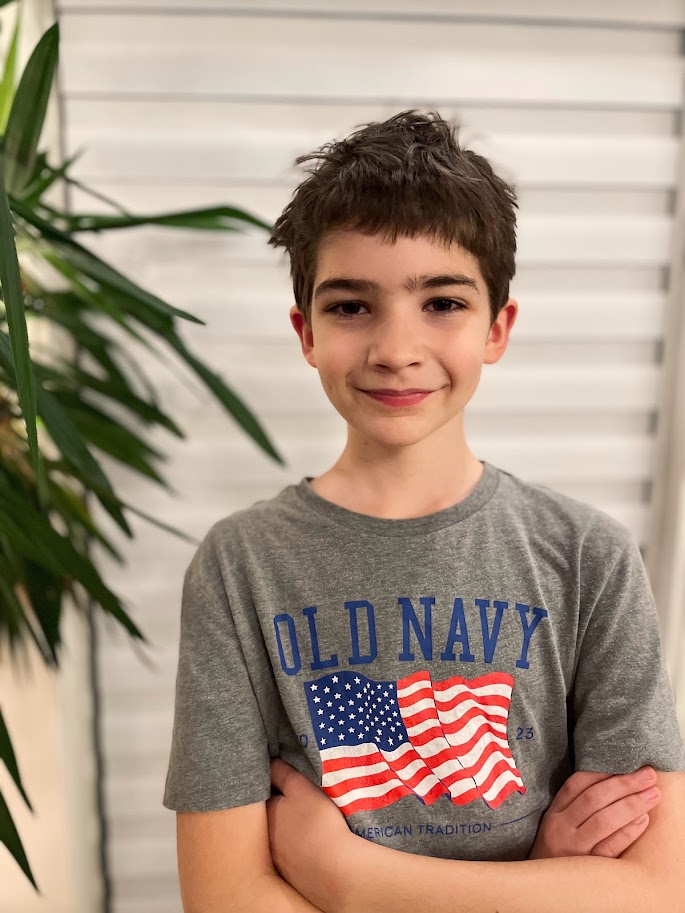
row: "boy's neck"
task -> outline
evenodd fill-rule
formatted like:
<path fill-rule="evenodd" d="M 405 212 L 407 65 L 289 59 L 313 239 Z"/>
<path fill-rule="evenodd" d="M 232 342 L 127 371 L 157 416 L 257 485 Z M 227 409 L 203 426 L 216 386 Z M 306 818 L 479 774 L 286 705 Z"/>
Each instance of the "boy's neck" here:
<path fill-rule="evenodd" d="M 317 494 L 335 504 L 356 512 L 384 519 L 409 519 L 428 515 L 453 506 L 468 497 L 477 486 L 484 472 L 484 466 L 467 448 L 461 460 L 452 463 L 452 471 L 448 474 L 441 472 L 424 473 L 412 481 L 406 478 L 389 477 L 387 471 L 370 473 L 367 467 L 362 470 L 343 463 L 344 454 L 334 466 L 320 476 L 312 479 L 310 485 Z"/>

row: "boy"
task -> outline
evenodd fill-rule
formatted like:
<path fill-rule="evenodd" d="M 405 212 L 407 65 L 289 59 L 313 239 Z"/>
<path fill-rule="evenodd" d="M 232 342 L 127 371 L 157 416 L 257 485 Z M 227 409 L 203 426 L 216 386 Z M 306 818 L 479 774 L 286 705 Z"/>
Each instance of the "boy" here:
<path fill-rule="evenodd" d="M 325 392 L 348 426 L 347 446 L 333 467 L 213 524 L 184 576 L 176 713 L 164 805 L 177 811 L 179 871 L 185 911 L 236 910 L 452 910 L 487 913 L 637 910 L 648 896 L 656 909 L 676 910 L 684 880 L 678 840 L 685 839 L 685 752 L 661 655 L 655 606 L 637 544 L 627 529 L 602 511 L 477 460 L 464 438 L 463 411 L 478 386 L 482 366 L 502 358 L 519 308 L 508 289 L 515 272 L 515 194 L 482 157 L 460 148 L 451 127 L 437 115 L 406 111 L 296 160 L 322 159 L 276 222 L 270 243 L 288 249 L 296 304 L 289 313 L 307 362 L 318 371 Z M 637 843 L 633 830 L 620 861 L 598 843 L 554 853 L 553 805 L 572 780 L 598 772 L 573 806 L 578 834 L 595 810 L 615 811 L 610 783 L 633 802 L 630 821 L 648 810 L 632 772 L 651 764 L 664 799 Z M 319 807 L 334 840 L 354 840 L 355 860 L 332 894 L 315 889 L 298 854 L 334 859 L 327 832 L 315 831 Z M 280 757 L 310 779 L 273 801 L 278 836 L 267 829 L 272 759 Z M 589 877 L 593 890 L 580 898 L 575 884 Z M 281 863 L 276 874 L 269 841 Z"/>

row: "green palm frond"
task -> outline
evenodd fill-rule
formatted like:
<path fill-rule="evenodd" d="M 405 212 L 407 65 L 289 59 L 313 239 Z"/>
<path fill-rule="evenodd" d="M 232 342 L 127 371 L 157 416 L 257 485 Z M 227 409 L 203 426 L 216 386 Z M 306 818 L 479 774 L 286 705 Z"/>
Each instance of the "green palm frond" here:
<path fill-rule="evenodd" d="M 82 595 L 119 622 L 135 641 L 147 642 L 127 605 L 105 584 L 89 553 L 88 542 L 97 540 L 119 564 L 124 559 L 95 520 L 88 506 L 89 495 L 95 497 L 115 526 L 132 539 L 127 513 L 135 514 L 166 532 L 197 545 L 196 540 L 120 498 L 101 464 L 102 454 L 173 493 L 157 465 L 168 457 L 150 442 L 148 431 L 160 427 L 185 440 L 185 433 L 165 409 L 143 367 L 115 336 L 122 333 L 171 366 L 178 360 L 199 379 L 225 411 L 262 451 L 282 467 L 285 462 L 254 413 L 218 374 L 189 349 L 180 334 L 179 320 L 205 325 L 200 318 L 169 303 L 132 280 L 77 241 L 74 234 L 120 230 L 144 225 L 232 233 L 255 229 L 269 231 L 273 227 L 254 214 L 226 204 L 150 215 L 135 214 L 72 178 L 68 172 L 81 150 L 55 168 L 38 148 L 58 59 L 59 24 L 51 25 L 34 48 L 15 91 L 14 82 L 19 24 L 17 20 L 0 82 L 0 312 L 0 648 L 7 643 L 11 656 L 31 642 L 49 666 L 60 666 L 62 605 L 67 595 L 80 610 Z M 111 205 L 116 215 L 64 213 L 41 199 L 59 180 Z M 28 322 L 46 321 L 66 339 L 65 350 L 52 352 L 49 364 L 30 351 Z M 34 887 L 38 889 L 5 799 L 0 792 L 0 838 Z M 0 755 L 29 808 L 5 723 L 0 712 Z M 39 280 L 29 264 L 38 259 L 67 287 L 53 288 Z M 42 452 L 49 440 L 50 454 Z"/>

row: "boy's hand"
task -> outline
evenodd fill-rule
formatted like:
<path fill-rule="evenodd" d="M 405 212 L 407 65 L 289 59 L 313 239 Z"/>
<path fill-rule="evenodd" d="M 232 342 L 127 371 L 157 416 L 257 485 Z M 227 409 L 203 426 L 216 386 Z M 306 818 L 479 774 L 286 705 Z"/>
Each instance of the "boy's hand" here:
<path fill-rule="evenodd" d="M 649 822 L 648 812 L 657 805 L 661 797 L 658 788 L 654 797 L 646 795 L 656 782 L 656 774 L 652 768 L 646 767 L 625 775 L 613 775 L 602 772 L 577 771 L 565 782 L 542 818 L 529 859 L 582 855 L 591 855 L 618 858 L 645 830 Z"/>
<path fill-rule="evenodd" d="M 343 873 L 349 869 L 347 862 L 350 852 L 361 841 L 348 827 L 345 816 L 322 788 L 318 787 L 291 765 L 279 758 L 272 758 L 271 763 L 271 783 L 282 793 L 266 800 L 269 840 L 273 863 L 280 876 L 321 911 L 330 909 L 334 900 L 337 905 L 343 890 Z"/>

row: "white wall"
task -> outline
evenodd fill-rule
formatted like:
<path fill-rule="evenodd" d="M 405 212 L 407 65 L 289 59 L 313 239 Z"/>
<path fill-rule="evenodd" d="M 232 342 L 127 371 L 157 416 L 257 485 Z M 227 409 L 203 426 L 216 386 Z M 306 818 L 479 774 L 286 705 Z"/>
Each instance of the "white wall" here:
<path fill-rule="evenodd" d="M 23 784 L 33 808 L 33 813 L 28 809 L 5 768 L 0 765 L 0 786 L 20 835 L 40 894 L 35 891 L 4 846 L 0 846 L 0 912 L 6 913 L 93 913 L 101 907 L 101 886 L 98 859 L 99 834 L 94 802 L 95 776 L 92 737 L 91 703 L 89 694 L 87 630 L 83 619 L 70 606 L 65 609 L 63 629 L 64 645 L 62 670 L 58 672 L 46 667 L 32 643 L 22 665 L 10 663 L 8 650 L 0 655 L 0 702 L 16 755 Z"/>

